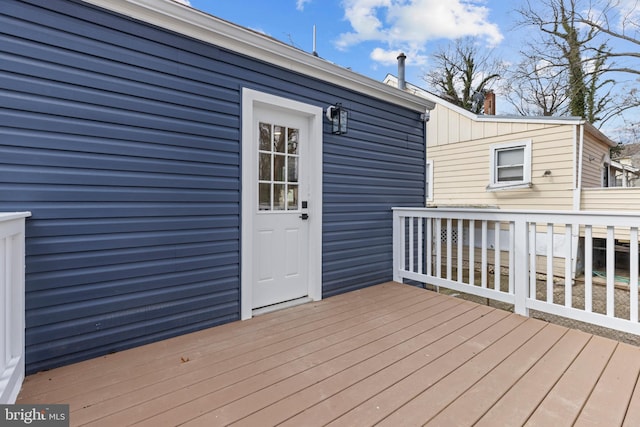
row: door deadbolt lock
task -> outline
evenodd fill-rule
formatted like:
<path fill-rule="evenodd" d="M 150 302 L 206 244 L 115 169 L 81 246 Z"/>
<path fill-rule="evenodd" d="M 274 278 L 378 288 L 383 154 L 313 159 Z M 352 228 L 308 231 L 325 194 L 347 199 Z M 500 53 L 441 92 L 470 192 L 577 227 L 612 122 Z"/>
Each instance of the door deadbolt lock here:
<path fill-rule="evenodd" d="M 304 220 L 307 220 L 309 217 L 310 216 L 306 213 L 304 213 L 299 216 L 299 217 Z"/>

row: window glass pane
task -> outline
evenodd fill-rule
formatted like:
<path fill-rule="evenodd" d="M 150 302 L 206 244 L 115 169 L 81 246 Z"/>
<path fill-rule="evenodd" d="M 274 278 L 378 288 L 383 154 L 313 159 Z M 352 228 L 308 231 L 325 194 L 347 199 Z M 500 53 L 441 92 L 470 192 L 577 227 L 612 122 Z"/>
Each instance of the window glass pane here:
<path fill-rule="evenodd" d="M 289 185 L 288 187 L 287 204 L 287 209 L 290 210 L 297 210 L 298 208 L 298 186 L 296 185 Z"/>
<path fill-rule="evenodd" d="M 267 181 L 271 180 L 271 154 L 259 153 L 259 170 L 258 179 L 263 181 Z"/>
<path fill-rule="evenodd" d="M 259 150 L 264 151 L 271 151 L 271 124 L 259 122 Z"/>
<path fill-rule="evenodd" d="M 519 166 L 514 166 L 512 167 L 502 167 L 498 168 L 498 182 L 513 181 L 524 181 L 523 171 L 523 167 Z"/>
<path fill-rule="evenodd" d="M 285 210 L 286 206 L 286 202 L 285 185 L 283 184 L 274 184 L 274 197 L 273 210 Z"/>
<path fill-rule="evenodd" d="M 294 183 L 298 182 L 298 160 L 300 160 L 296 157 L 289 157 L 288 160 L 288 177 L 287 175 L 288 182 L 290 182 Z"/>
<path fill-rule="evenodd" d="M 259 210 L 263 211 L 264 210 L 271 210 L 271 184 L 262 184 L 262 182 L 259 186 Z"/>
<path fill-rule="evenodd" d="M 497 153 L 497 165 L 499 166 L 520 165 L 524 164 L 524 148 L 520 147 L 520 148 L 500 150 Z"/>
<path fill-rule="evenodd" d="M 288 148 L 287 152 L 290 154 L 298 154 L 299 136 L 299 130 L 294 128 L 288 128 Z"/>
<path fill-rule="evenodd" d="M 285 128 L 281 126 L 274 126 L 274 147 L 273 151 L 283 153 L 285 152 L 285 140 L 286 136 L 285 133 Z"/>
<path fill-rule="evenodd" d="M 274 155 L 274 181 L 283 182 L 285 181 L 286 161 L 286 155 Z"/>

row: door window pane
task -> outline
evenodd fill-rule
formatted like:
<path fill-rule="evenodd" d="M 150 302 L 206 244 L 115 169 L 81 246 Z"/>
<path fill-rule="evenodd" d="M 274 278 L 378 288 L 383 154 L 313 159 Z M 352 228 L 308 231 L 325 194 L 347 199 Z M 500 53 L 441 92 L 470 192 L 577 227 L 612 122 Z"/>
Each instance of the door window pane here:
<path fill-rule="evenodd" d="M 259 181 L 267 181 L 271 180 L 271 154 L 259 153 Z"/>
<path fill-rule="evenodd" d="M 271 210 L 271 184 L 264 184 L 260 183 L 259 186 L 259 210 L 263 211 L 266 210 Z"/>
<path fill-rule="evenodd" d="M 286 195 L 285 190 L 286 186 L 283 184 L 274 184 L 274 197 L 273 210 L 286 210 Z"/>
<path fill-rule="evenodd" d="M 290 157 L 288 163 L 288 176 L 287 178 L 288 182 L 293 183 L 297 183 L 298 181 L 298 158 L 292 157 Z"/>
<path fill-rule="evenodd" d="M 298 129 L 290 128 L 288 130 L 288 150 L 287 150 L 289 154 L 298 154 L 298 146 L 299 142 L 298 137 L 299 139 L 299 133 Z"/>
<path fill-rule="evenodd" d="M 272 210 L 299 210 L 298 196 L 299 190 L 299 167 L 300 163 L 299 156 L 299 129 L 278 125 L 271 123 L 259 122 L 258 159 L 258 207 L 259 211 Z"/>
<path fill-rule="evenodd" d="M 274 126 L 274 152 L 278 152 L 283 153 L 285 152 L 285 145 L 286 131 L 284 127 L 280 126 Z"/>
<path fill-rule="evenodd" d="M 289 185 L 288 187 L 287 206 L 289 210 L 294 210 L 298 209 L 298 186 L 296 185 Z"/>
<path fill-rule="evenodd" d="M 259 123 L 259 150 L 264 151 L 271 151 L 271 125 L 266 123 Z"/>

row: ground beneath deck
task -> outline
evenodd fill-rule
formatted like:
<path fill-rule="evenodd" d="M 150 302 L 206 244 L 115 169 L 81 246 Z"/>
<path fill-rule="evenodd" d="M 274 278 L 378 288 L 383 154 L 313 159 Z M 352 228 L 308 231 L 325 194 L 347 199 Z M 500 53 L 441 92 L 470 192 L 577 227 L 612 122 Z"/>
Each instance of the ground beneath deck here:
<path fill-rule="evenodd" d="M 338 426 L 401 425 L 559 426 L 567 425 L 640 426 L 640 392 L 637 388 L 640 365 L 640 348 L 626 344 L 407 285 L 388 283 L 380 285 L 156 343 L 27 377 L 17 403 L 70 403 L 72 425 L 216 426 L 229 424 L 252 426 L 286 425 L 295 426 L 334 425 Z"/>

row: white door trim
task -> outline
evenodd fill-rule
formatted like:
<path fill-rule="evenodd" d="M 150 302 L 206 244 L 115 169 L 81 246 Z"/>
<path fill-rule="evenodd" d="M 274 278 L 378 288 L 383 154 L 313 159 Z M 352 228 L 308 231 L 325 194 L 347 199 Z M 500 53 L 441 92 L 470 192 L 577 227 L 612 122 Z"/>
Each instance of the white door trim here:
<path fill-rule="evenodd" d="M 322 108 L 250 89 L 242 88 L 242 126 L 241 149 L 242 153 L 241 228 L 241 320 L 252 318 L 252 292 L 253 262 L 252 257 L 254 221 L 254 213 L 257 197 L 252 180 L 252 165 L 254 126 L 254 108 L 259 106 L 293 112 L 308 117 L 310 133 L 309 138 L 309 190 L 310 201 L 308 210 L 309 214 L 309 263 L 308 298 L 319 301 L 322 297 L 322 157 L 322 123 L 323 113 Z"/>

